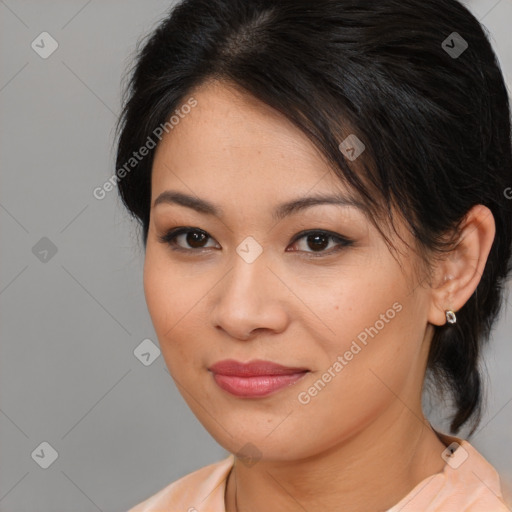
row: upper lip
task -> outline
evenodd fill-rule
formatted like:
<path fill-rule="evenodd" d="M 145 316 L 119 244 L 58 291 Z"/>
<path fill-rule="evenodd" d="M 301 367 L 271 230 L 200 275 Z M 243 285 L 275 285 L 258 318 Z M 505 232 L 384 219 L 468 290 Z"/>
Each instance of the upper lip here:
<path fill-rule="evenodd" d="M 255 360 L 245 363 L 230 359 L 217 362 L 208 368 L 214 373 L 229 376 L 251 377 L 256 376 L 281 375 L 287 375 L 305 372 L 309 370 L 305 368 L 293 367 L 288 367 L 269 361 L 259 360 Z"/>

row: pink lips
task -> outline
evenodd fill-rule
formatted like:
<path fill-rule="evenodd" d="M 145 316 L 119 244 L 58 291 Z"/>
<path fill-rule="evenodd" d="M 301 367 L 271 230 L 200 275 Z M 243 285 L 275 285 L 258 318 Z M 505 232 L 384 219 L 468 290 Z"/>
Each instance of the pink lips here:
<path fill-rule="evenodd" d="M 309 370 L 304 368 L 286 367 L 269 361 L 255 360 L 248 363 L 243 363 L 233 360 L 225 360 L 216 363 L 209 368 L 217 385 L 224 390 L 238 397 L 262 397 L 273 393 L 295 382 L 304 376 Z"/>

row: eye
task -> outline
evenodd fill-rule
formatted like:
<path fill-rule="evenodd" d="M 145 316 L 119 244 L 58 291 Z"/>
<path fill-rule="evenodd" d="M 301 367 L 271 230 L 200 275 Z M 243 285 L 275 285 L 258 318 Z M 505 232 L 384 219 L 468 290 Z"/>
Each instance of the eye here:
<path fill-rule="evenodd" d="M 172 229 L 163 235 L 158 237 L 161 242 L 169 245 L 173 250 L 189 252 L 199 249 L 208 249 L 213 246 L 206 245 L 208 239 L 215 240 L 206 233 L 206 232 L 198 228 L 188 227 L 180 227 L 178 228 Z M 188 244 L 184 246 L 180 244 Z"/>
<path fill-rule="evenodd" d="M 292 243 L 299 245 L 299 249 L 292 249 L 292 252 L 297 250 L 302 252 L 306 252 L 310 256 L 323 256 L 337 252 L 345 247 L 352 245 L 353 241 L 346 238 L 338 234 L 326 231 L 318 230 L 317 231 L 312 230 L 299 233 L 294 239 Z M 302 240 L 304 238 L 304 242 L 297 244 L 297 242 Z"/>
<path fill-rule="evenodd" d="M 353 244 L 353 241 L 346 238 L 338 234 L 323 230 L 310 230 L 301 232 L 294 237 L 291 246 L 298 245 L 298 249 L 287 250 L 287 252 L 303 252 L 314 257 L 329 255 Z M 190 227 L 179 227 L 170 230 L 163 235 L 158 237 L 160 242 L 168 244 L 172 250 L 187 252 L 201 252 L 199 249 L 221 248 L 219 244 L 207 245 L 208 240 L 215 241 L 207 232 L 198 228 Z M 303 239 L 302 243 L 296 244 Z"/>

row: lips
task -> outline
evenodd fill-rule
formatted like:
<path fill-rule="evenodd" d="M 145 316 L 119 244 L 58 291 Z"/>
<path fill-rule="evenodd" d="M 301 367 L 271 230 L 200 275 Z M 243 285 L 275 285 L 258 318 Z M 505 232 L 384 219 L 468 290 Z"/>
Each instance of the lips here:
<path fill-rule="evenodd" d="M 310 370 L 300 367 L 288 367 L 268 361 L 256 360 L 246 363 L 239 362 L 234 360 L 225 360 L 216 363 L 209 368 L 213 375 L 215 381 L 219 387 L 233 395 L 240 397 L 263 397 L 274 393 L 294 383 L 303 377 Z"/>

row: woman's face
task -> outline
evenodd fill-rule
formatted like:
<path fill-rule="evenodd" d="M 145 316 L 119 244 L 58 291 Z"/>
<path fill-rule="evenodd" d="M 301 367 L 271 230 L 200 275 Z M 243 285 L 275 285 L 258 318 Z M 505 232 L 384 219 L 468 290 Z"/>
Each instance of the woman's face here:
<path fill-rule="evenodd" d="M 427 314 L 430 298 L 428 289 L 419 285 L 412 268 L 416 255 L 391 238 L 404 253 L 402 270 L 379 234 L 357 205 L 308 203 L 306 198 L 339 195 L 350 197 L 303 133 L 268 107 L 219 83 L 197 88 L 193 95 L 197 103 L 163 138 L 156 151 L 152 174 L 152 204 L 144 270 L 144 288 L 148 308 L 167 366 L 185 400 L 203 425 L 220 444 L 233 453 L 249 449 L 268 459 L 289 460 L 315 455 L 367 429 L 386 429 L 406 410 L 418 410 L 430 332 Z M 221 377 L 210 370 L 214 364 L 227 359 L 245 363 L 259 359 L 298 369 L 293 376 L 263 377 Z M 212 204 L 216 214 L 169 200 L 153 204 L 165 192 L 179 193 Z M 192 228 L 167 242 L 158 239 L 179 226 Z M 300 200 L 294 208 L 284 209 L 282 205 Z M 402 224 L 400 234 L 410 241 Z"/>

